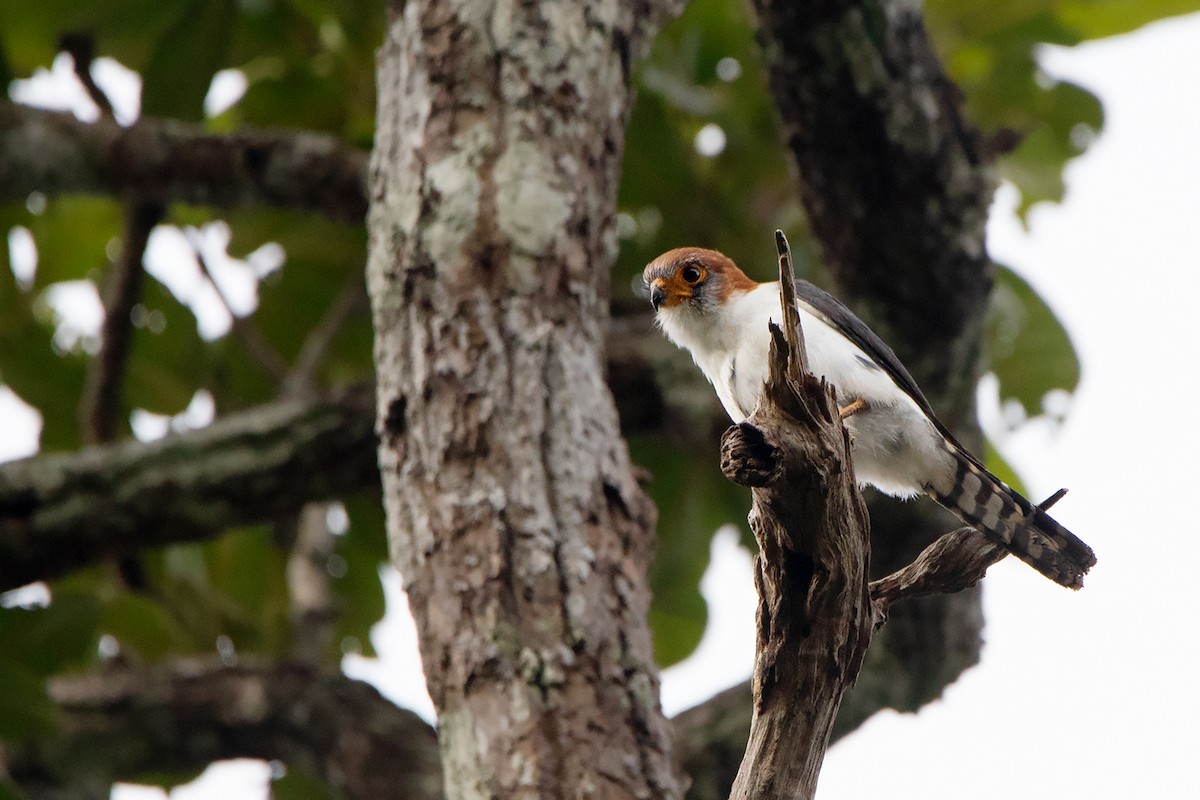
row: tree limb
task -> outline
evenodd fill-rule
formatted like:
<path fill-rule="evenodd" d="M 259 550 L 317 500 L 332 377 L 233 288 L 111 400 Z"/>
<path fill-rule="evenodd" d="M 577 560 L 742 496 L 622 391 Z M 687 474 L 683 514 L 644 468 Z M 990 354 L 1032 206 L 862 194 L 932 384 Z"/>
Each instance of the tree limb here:
<path fill-rule="evenodd" d="M 375 461 L 373 396 L 365 389 L 332 401 L 288 400 L 229 415 L 200 430 L 174 434 L 153 443 L 128 442 L 66 454 L 45 454 L 0 466 L 0 592 L 36 580 L 51 579 L 111 556 L 174 543 L 214 537 L 232 525 L 273 520 L 305 503 L 380 485 Z M 664 396 L 662 370 L 675 374 L 681 353 L 651 338 L 627 336 L 622 324 L 610 338 L 608 379 L 621 411 L 623 433 L 662 431 L 683 445 L 694 440 L 696 430 L 716 430 L 721 412 L 703 381 L 687 370 L 695 385 L 671 381 L 671 396 Z M 168 494 L 170 502 L 149 502 Z M 699 424 L 679 424 L 699 416 Z M 296 469 L 297 464 L 322 467 Z"/>
<path fill-rule="evenodd" d="M 857 489 L 850 460 L 850 444 L 830 386 L 807 372 L 803 335 L 795 308 L 794 277 L 786 242 L 779 233 L 781 304 L 784 310 L 783 331 L 771 325 L 770 371 L 757 407 L 748 420 L 729 429 L 722 441 L 722 469 L 727 476 L 754 489 L 750 523 L 761 550 L 755 561 L 755 580 L 759 595 L 756 655 L 753 677 L 754 710 L 747 747 L 730 798 L 812 798 L 843 693 L 856 679 L 873 632 L 872 608 L 868 596 L 869 526 L 866 508 Z"/>
<path fill-rule="evenodd" d="M 437 800 L 442 794 L 436 732 L 419 717 L 390 703 L 368 684 L 299 663 L 225 666 L 199 661 L 186 661 L 159 667 L 142 668 L 119 666 L 86 676 L 52 679 L 49 692 L 61 710 L 58 734 L 34 743 L 6 748 L 8 775 L 31 797 L 71 798 L 105 796 L 113 781 L 136 781 L 152 775 L 192 773 L 217 760 L 243 757 L 278 760 L 316 776 L 348 800 Z"/>
<path fill-rule="evenodd" d="M 283 761 L 290 766 L 301 766 L 332 783 L 346 775 L 373 778 L 348 767 L 347 748 L 339 749 L 335 731 L 361 745 L 360 754 L 390 758 L 375 770 L 379 780 L 392 780 L 402 794 L 379 793 L 373 796 L 441 800 L 440 755 L 435 734 L 423 721 L 379 696 L 369 685 L 298 662 L 220 665 L 204 661 L 184 661 L 165 667 L 115 667 L 110 671 L 52 681 L 49 691 L 62 710 L 58 735 L 32 746 L 5 745 L 5 767 L 30 797 L 76 800 L 108 798 L 112 781 L 133 781 L 164 772 L 195 773 L 217 759 L 244 757 Z M 681 762 L 692 782 L 688 795 L 691 800 L 725 800 L 745 747 L 749 722 L 749 683 L 721 693 L 671 720 Z M 333 716 L 318 731 L 298 730 L 294 719 L 280 712 L 293 708 L 326 710 Z"/>
<path fill-rule="evenodd" d="M 334 219 L 361 222 L 366 215 L 365 176 L 367 155 L 330 136 L 298 131 L 244 130 L 224 135 L 210 133 L 201 126 L 166 120 L 142 119 L 130 127 L 121 127 L 108 118 L 88 125 L 71 114 L 47 111 L 0 101 L 0 201 L 22 201 L 34 191 L 52 197 L 69 193 L 134 195 L 166 205 L 175 202 L 231 208 L 270 205 L 320 212 Z"/>
<path fill-rule="evenodd" d="M 722 440 L 722 469 L 730 479 L 752 487 L 754 502 L 749 521 L 761 548 L 754 567 L 759 599 L 752 719 L 747 747 L 731 792 L 731 798 L 812 798 L 842 697 L 857 678 L 875 631 L 884 625 L 890 605 L 898 599 L 939 592 L 955 592 L 977 583 L 987 568 L 1006 553 L 971 527 L 944 535 L 904 570 L 868 585 L 870 538 L 865 505 L 856 487 L 850 460 L 850 443 L 830 387 L 807 372 L 802 331 L 795 311 L 794 278 L 786 242 L 777 232 L 780 252 L 780 288 L 784 331 L 771 324 L 770 371 L 759 402 L 749 419 L 729 429 Z"/>
<path fill-rule="evenodd" d="M 964 527 L 945 534 L 925 549 L 913 563 L 885 577 L 871 582 L 870 591 L 876 610 L 877 624 L 882 624 L 891 605 L 899 599 L 941 593 L 953 593 L 977 584 L 989 567 L 1006 556 L 1009 552 L 973 527 Z"/>
<path fill-rule="evenodd" d="M 33 581 L 53 578 L 106 557 L 124 555 L 144 548 L 209 537 L 230 526 L 272 518 L 315 499 L 330 498 L 378 483 L 370 393 L 360 389 L 333 400 L 314 403 L 284 402 L 229 416 L 200 431 L 171 435 L 151 443 L 128 442 L 71 453 L 40 456 L 0 466 L 0 591 Z"/>

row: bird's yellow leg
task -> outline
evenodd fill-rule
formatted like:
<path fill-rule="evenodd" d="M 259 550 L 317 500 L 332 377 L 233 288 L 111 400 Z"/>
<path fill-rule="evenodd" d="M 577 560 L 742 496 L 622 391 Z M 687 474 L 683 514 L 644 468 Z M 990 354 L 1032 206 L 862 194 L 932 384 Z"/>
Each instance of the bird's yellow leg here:
<path fill-rule="evenodd" d="M 857 413 L 869 410 L 869 404 L 864 399 L 859 398 L 839 409 L 839 417 L 843 420 Z"/>

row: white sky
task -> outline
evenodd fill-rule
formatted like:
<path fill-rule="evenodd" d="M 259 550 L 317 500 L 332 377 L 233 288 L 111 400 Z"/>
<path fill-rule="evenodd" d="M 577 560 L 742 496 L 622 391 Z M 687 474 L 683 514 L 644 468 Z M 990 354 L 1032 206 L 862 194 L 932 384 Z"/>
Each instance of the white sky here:
<path fill-rule="evenodd" d="M 1065 485 L 1072 491 L 1055 509 L 1055 516 L 1094 547 L 1100 560 L 1079 594 L 1060 589 L 1012 558 L 993 568 L 985 582 L 986 643 L 982 662 L 917 715 L 882 712 L 828 753 L 818 795 L 823 800 L 871 796 L 922 799 L 1200 797 L 1200 643 L 1193 613 L 1192 573 L 1200 562 L 1200 541 L 1191 504 L 1200 436 L 1186 418 L 1191 393 L 1200 388 L 1200 149 L 1200 14 L 1070 50 L 1049 49 L 1043 62 L 1051 74 L 1076 81 L 1101 95 L 1106 113 L 1106 128 L 1089 152 L 1069 168 L 1067 202 L 1034 208 L 1027 231 L 1014 219 L 1012 191 L 1000 191 L 989 230 L 990 252 L 1034 284 L 1065 322 L 1083 362 L 1083 379 L 1064 427 L 1032 424 L 1009 436 L 999 430 L 995 389 L 981 391 L 981 410 L 1002 450 L 1037 498 Z M 748 676 L 752 660 L 754 604 L 748 559 L 727 536 L 717 536 L 714 565 L 703 583 L 713 621 L 697 655 L 664 674 L 663 704 L 672 714 Z M 347 659 L 347 673 L 372 680 L 398 702 L 429 714 L 412 629 L 395 576 L 387 581 L 390 613 L 373 637 L 383 660 Z M 200 781 L 172 793 L 173 800 L 258 800 L 265 797 L 266 765 L 240 762 L 209 770 Z M 28 452 L 29 422 L 21 422 L 0 388 L 0 451 Z M 163 798 L 160 790 L 128 788 L 113 793 L 120 800 Z"/>

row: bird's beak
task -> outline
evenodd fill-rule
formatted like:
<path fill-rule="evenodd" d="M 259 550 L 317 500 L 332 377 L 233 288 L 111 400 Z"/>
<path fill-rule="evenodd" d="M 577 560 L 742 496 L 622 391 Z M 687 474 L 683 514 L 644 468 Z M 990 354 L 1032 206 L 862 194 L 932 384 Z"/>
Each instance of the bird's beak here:
<path fill-rule="evenodd" d="M 667 296 L 666 292 L 663 288 L 660 281 L 655 281 L 650 288 L 650 301 L 654 310 L 657 311 L 665 300 Z"/>

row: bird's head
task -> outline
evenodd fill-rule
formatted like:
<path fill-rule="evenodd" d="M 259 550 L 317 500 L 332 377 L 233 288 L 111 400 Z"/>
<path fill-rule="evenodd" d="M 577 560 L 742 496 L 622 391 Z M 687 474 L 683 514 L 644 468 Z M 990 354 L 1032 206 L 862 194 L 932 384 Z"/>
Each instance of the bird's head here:
<path fill-rule="evenodd" d="M 688 247 L 671 250 L 653 260 L 644 270 L 643 278 L 652 306 L 660 315 L 678 309 L 699 313 L 711 310 L 726 302 L 730 295 L 755 288 L 757 284 L 743 273 L 731 259 L 719 252 L 700 248 Z"/>

